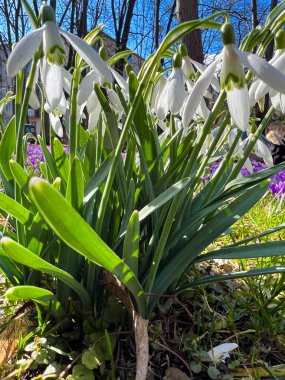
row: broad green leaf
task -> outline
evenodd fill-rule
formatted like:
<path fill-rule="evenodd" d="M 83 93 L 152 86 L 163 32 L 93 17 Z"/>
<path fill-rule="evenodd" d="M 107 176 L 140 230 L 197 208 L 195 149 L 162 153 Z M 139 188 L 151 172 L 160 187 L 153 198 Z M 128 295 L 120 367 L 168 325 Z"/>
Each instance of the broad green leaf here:
<path fill-rule="evenodd" d="M 135 210 L 132 214 L 128 225 L 124 241 L 123 250 L 123 260 L 130 268 L 137 277 L 138 274 L 138 264 L 139 250 L 140 236 L 139 215 L 138 211 Z"/>
<path fill-rule="evenodd" d="M 50 291 L 39 287 L 27 285 L 21 286 L 15 286 L 8 289 L 5 294 L 6 298 L 11 301 L 15 301 L 32 300 L 42 305 L 48 309 L 52 301 L 52 313 L 57 319 L 61 319 L 65 317 L 65 313 L 58 300 L 56 296 Z"/>
<path fill-rule="evenodd" d="M 0 163 L 1 169 L 6 178 L 7 181 L 12 180 L 14 179 L 10 169 L 9 162 L 12 156 L 13 152 L 15 152 L 16 148 L 16 136 L 15 117 L 13 117 L 10 121 L 2 137 L 0 145 Z"/>
<path fill-rule="evenodd" d="M 48 307 L 49 301 L 53 301 L 56 300 L 56 296 L 50 291 L 39 287 L 33 286 L 28 286 L 22 285 L 24 286 L 16 286 L 11 288 L 7 290 L 5 294 L 6 298 L 12 301 L 25 300 L 29 300 L 33 299 L 36 300 L 42 304 L 43 304 Z"/>
<path fill-rule="evenodd" d="M 23 282 L 23 275 L 21 271 L 19 269 L 9 258 L 0 247 L 0 267 L 5 275 L 11 283 L 11 284 L 15 285 Z"/>
<path fill-rule="evenodd" d="M 28 173 L 23 169 L 21 165 L 19 165 L 16 161 L 12 160 L 9 161 L 11 171 L 14 178 L 17 183 L 23 192 L 27 197 L 29 199 L 28 183 L 30 178 L 29 177 Z"/>
<path fill-rule="evenodd" d="M 219 259 L 237 259 L 252 258 L 265 257 L 280 256 L 285 254 L 285 241 L 273 241 L 275 242 L 270 242 L 254 244 L 243 246 L 231 247 L 227 247 L 212 251 L 198 256 L 195 262 L 201 262 L 206 260 Z"/>
<path fill-rule="evenodd" d="M 77 293 L 81 300 L 83 305 L 88 309 L 91 307 L 90 303 L 90 299 L 88 294 L 84 288 L 68 273 L 61 269 L 51 264 L 39 257 L 28 249 L 22 246 L 18 243 L 9 238 L 5 237 L 1 239 L 2 248 L 4 252 L 8 257 L 14 261 L 33 269 L 49 274 L 59 279 L 68 285 Z"/>
<path fill-rule="evenodd" d="M 96 233 L 76 211 L 63 197 L 60 193 L 55 190 L 50 184 L 43 180 L 38 178 L 33 178 L 30 182 L 30 192 L 35 203 L 40 212 L 49 225 L 64 242 L 78 252 L 93 262 L 103 267 L 119 279 L 130 291 L 133 295 L 136 301 L 138 309 L 141 315 L 146 315 L 146 300 L 144 292 L 140 284 L 128 266 L 113 252 L 111 248 L 106 245 Z"/>
<path fill-rule="evenodd" d="M 190 182 L 190 178 L 185 178 L 170 187 L 147 205 L 139 212 L 139 218 L 140 222 L 143 220 L 152 213 L 174 197 L 177 194 Z"/>
<path fill-rule="evenodd" d="M 19 203 L 5 194 L 1 192 L 0 193 L 0 209 L 4 210 L 8 214 L 14 217 L 20 222 L 23 224 L 27 224 L 26 223 L 31 221 L 32 219 L 32 215 L 29 210 L 28 210 L 23 206 Z"/>

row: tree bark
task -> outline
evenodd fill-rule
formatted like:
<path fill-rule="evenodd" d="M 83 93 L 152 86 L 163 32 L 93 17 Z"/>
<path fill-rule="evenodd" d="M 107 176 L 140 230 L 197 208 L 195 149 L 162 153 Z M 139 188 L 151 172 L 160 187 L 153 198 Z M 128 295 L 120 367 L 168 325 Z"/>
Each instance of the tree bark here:
<path fill-rule="evenodd" d="M 182 40 L 187 47 L 189 56 L 193 59 L 203 64 L 203 51 L 202 42 L 201 31 L 202 30 L 198 29 L 185 36 Z M 198 0 L 176 0 L 176 8 L 177 18 L 179 23 L 192 20 L 199 18 L 198 11 Z"/>

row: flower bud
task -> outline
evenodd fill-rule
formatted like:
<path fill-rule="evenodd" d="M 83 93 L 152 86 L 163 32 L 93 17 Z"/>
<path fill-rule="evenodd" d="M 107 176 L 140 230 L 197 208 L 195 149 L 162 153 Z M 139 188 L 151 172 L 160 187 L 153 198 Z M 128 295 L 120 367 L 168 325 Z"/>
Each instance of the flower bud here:
<path fill-rule="evenodd" d="M 45 22 L 51 21 L 55 22 L 56 20 L 54 9 L 51 6 L 44 4 L 41 7 L 40 11 L 41 19 L 42 19 L 42 23 L 47 23 Z"/>
<path fill-rule="evenodd" d="M 188 54 L 188 53 L 186 45 L 183 43 L 181 43 L 179 47 L 179 53 L 181 54 L 182 58 L 189 55 Z"/>
<path fill-rule="evenodd" d="M 233 25 L 230 23 L 225 23 L 221 28 L 222 37 L 222 41 L 224 45 L 233 44 L 236 42 L 234 29 Z"/>
<path fill-rule="evenodd" d="M 182 66 L 182 58 L 180 54 L 178 53 L 176 53 L 173 58 L 173 67 L 176 68 L 181 68 Z"/>
<path fill-rule="evenodd" d="M 275 45 L 276 49 L 285 49 L 285 31 L 283 30 L 279 30 L 276 35 L 275 40 Z"/>
<path fill-rule="evenodd" d="M 99 54 L 101 58 L 105 61 L 109 60 L 108 59 L 108 54 L 106 48 L 103 46 L 101 46 L 99 50 Z"/>
<path fill-rule="evenodd" d="M 128 62 L 125 67 L 125 70 L 128 77 L 130 74 L 131 71 L 132 73 L 133 69 L 132 67 Z"/>

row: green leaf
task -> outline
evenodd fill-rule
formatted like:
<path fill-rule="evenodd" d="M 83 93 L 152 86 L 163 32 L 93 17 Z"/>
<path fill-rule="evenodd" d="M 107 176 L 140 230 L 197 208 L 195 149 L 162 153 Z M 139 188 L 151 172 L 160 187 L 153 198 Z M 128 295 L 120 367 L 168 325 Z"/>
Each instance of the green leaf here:
<path fill-rule="evenodd" d="M 29 210 L 28 210 L 23 206 L 13 199 L 9 197 L 5 194 L 1 192 L 0 193 L 0 209 L 4 210 L 8 214 L 14 217 L 20 222 L 23 224 L 27 224 L 26 223 L 31 221 L 32 219 L 32 215 Z"/>
<path fill-rule="evenodd" d="M 91 307 L 90 300 L 89 296 L 87 292 L 70 274 L 59 268 L 51 264 L 39 257 L 29 250 L 18 243 L 9 238 L 5 237 L 1 239 L 2 248 L 7 256 L 14 261 L 31 268 L 54 276 L 62 281 L 71 287 L 79 296 L 84 306 L 88 309 Z"/>
<path fill-rule="evenodd" d="M 45 162 L 47 170 L 49 170 L 51 174 L 53 179 L 60 176 L 59 173 L 56 163 L 54 159 L 48 149 L 43 139 L 39 136 L 39 141 L 45 158 Z"/>
<path fill-rule="evenodd" d="M 43 180 L 38 178 L 33 178 L 30 182 L 30 192 L 35 203 L 40 212 L 49 225 L 64 242 L 78 252 L 93 262 L 103 267 L 119 279 L 130 291 L 136 300 L 138 309 L 141 315 L 146 315 L 146 300 L 144 292 L 140 284 L 128 266 L 113 252 L 111 248 L 106 245 L 96 233 L 76 211 L 63 197 L 60 193 L 55 190 L 50 184 Z"/>
<path fill-rule="evenodd" d="M 136 277 L 138 274 L 138 261 L 139 253 L 140 233 L 139 218 L 139 214 L 136 209 L 132 214 L 127 228 L 126 235 L 124 240 L 123 251 L 123 258 L 124 262 L 128 265 L 135 275 Z"/>
<path fill-rule="evenodd" d="M 65 184 L 68 182 L 69 173 L 70 169 L 69 160 L 63 146 L 58 138 L 54 138 L 53 147 L 54 160 L 62 179 Z"/>
<path fill-rule="evenodd" d="M 25 195 L 29 198 L 28 183 L 30 178 L 29 177 L 28 173 L 23 169 L 21 165 L 19 165 L 16 161 L 12 160 L 9 161 L 11 171 L 14 178 L 17 183 Z"/>
<path fill-rule="evenodd" d="M 113 161 L 114 153 L 114 151 L 109 154 L 109 155 L 91 178 L 86 187 L 84 193 L 84 204 L 86 204 L 89 200 L 93 198 L 99 188 L 105 180 L 106 179 Z"/>
<path fill-rule="evenodd" d="M 167 290 L 167 289 L 196 258 L 202 251 L 251 208 L 265 193 L 268 187 L 268 181 L 264 181 L 259 184 L 253 186 L 247 190 L 247 192 L 237 197 L 226 206 L 219 211 L 206 223 L 200 228 L 190 241 L 187 242 L 183 247 L 178 250 L 174 246 L 173 253 L 164 258 L 163 262 L 159 269 L 159 272 L 156 278 L 152 292 L 156 294 L 161 294 Z M 156 297 L 151 297 L 152 305 L 153 307 L 156 301 Z"/>
<path fill-rule="evenodd" d="M 13 117 L 10 121 L 2 137 L 0 145 L 0 165 L 1 169 L 5 176 L 8 181 L 14 179 L 10 168 L 9 161 L 11 158 L 16 149 L 16 136 L 15 117 Z"/>
<path fill-rule="evenodd" d="M 0 247 L 0 266 L 4 274 L 13 285 L 15 285 L 23 282 L 23 275 L 17 266 L 11 261 L 7 255 L 6 256 L 4 252 Z"/>
<path fill-rule="evenodd" d="M 82 167 L 80 161 L 77 157 L 75 157 L 72 162 L 72 164 L 70 173 L 67 185 L 66 194 L 66 198 L 73 207 L 80 213 L 81 213 L 83 205 L 84 189 L 84 180 L 83 176 Z"/>
<path fill-rule="evenodd" d="M 114 55 L 108 60 L 108 64 L 111 66 L 115 65 L 117 62 L 124 58 L 128 55 L 134 54 L 134 51 L 130 50 L 127 50 L 119 52 Z"/>
<path fill-rule="evenodd" d="M 201 262 L 206 260 L 217 259 L 237 259 L 252 258 L 265 257 L 280 256 L 285 254 L 285 241 L 273 241 L 275 242 L 270 242 L 254 244 L 243 246 L 231 247 L 227 247 L 212 251 L 198 256 L 195 262 Z"/>
<path fill-rule="evenodd" d="M 139 212 L 139 218 L 140 222 L 143 220 L 152 213 L 174 197 L 177 194 L 190 182 L 190 178 L 184 178 L 170 187 L 147 205 Z"/>
<path fill-rule="evenodd" d="M 52 301 L 52 313 L 57 319 L 61 319 L 65 317 L 65 313 L 58 300 L 56 296 L 50 291 L 39 287 L 27 285 L 21 286 L 15 286 L 8 289 L 5 294 L 6 298 L 11 301 L 15 301 L 32 300 L 42 305 L 48 309 Z"/>

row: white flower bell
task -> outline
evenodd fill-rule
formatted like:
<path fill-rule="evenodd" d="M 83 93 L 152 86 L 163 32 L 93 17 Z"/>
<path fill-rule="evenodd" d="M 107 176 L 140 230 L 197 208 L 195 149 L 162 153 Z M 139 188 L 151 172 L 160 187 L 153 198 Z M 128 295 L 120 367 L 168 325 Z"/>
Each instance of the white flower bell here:
<path fill-rule="evenodd" d="M 59 29 L 55 23 L 55 16 L 53 8 L 47 5 L 43 5 L 41 9 L 41 13 L 43 25 L 41 28 L 35 30 L 20 40 L 12 51 L 7 62 L 7 72 L 10 77 L 14 77 L 33 57 L 38 48 L 43 44 L 42 78 L 48 102 L 53 109 L 57 107 L 61 100 L 62 95 L 64 78 L 63 79 L 61 69 L 66 60 L 66 51 L 65 44 L 61 36 L 63 36 L 77 51 L 90 67 L 99 71 L 108 83 L 112 81 L 112 75 L 107 65 L 93 48 L 78 37 Z"/>
<path fill-rule="evenodd" d="M 285 76 L 279 71 L 280 65 L 280 60 L 274 67 L 264 60 L 252 53 L 239 50 L 235 45 L 235 40 L 234 31 L 232 25 L 228 23 L 223 25 L 222 31 L 224 47 L 222 53 L 218 55 L 216 59 L 211 63 L 198 79 L 193 89 L 186 100 L 182 116 L 183 125 L 188 126 L 192 119 L 200 102 L 211 82 L 218 64 L 222 59 L 221 87 L 226 89 L 229 110 L 233 120 L 238 127 L 243 131 L 247 130 L 250 110 L 249 94 L 245 83 L 242 63 L 249 68 L 251 72 L 276 91 L 285 93 Z"/>

